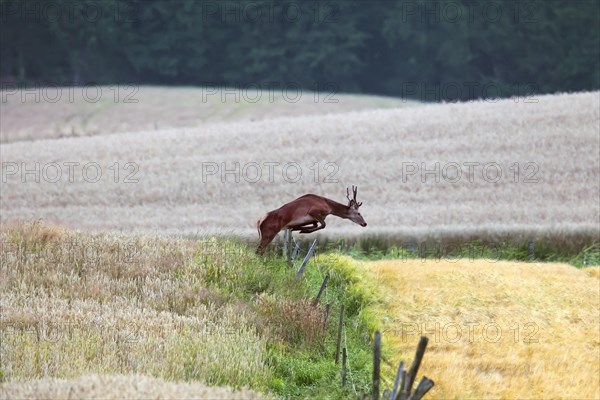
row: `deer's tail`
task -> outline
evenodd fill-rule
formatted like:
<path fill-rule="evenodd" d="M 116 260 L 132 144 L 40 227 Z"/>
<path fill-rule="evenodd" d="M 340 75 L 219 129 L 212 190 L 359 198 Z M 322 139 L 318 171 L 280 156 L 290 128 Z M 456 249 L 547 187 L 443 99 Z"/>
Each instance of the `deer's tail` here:
<path fill-rule="evenodd" d="M 263 239 L 262 238 L 261 230 L 260 227 L 264 220 L 267 218 L 268 214 L 268 213 L 261 218 L 257 221 L 257 231 L 258 229 L 259 240 Z"/>

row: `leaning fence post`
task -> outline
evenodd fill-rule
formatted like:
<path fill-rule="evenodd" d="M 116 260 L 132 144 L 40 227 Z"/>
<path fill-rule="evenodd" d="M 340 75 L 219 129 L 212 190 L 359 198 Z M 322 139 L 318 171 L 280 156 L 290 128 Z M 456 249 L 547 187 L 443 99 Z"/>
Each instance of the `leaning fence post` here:
<path fill-rule="evenodd" d="M 336 348 L 335 361 L 336 365 L 339 361 L 339 357 L 341 341 L 341 337 L 343 324 L 344 310 L 344 305 L 341 305 L 340 312 L 339 325 L 338 323 L 337 341 Z"/>
<path fill-rule="evenodd" d="M 313 302 L 313 306 L 315 306 L 317 305 L 324 290 L 328 282 L 329 278 L 329 274 L 327 274 L 324 279 L 320 288 L 318 294 Z"/>
<path fill-rule="evenodd" d="M 425 351 L 428 343 L 428 338 L 423 336 L 420 339 L 413 362 L 407 374 L 405 385 L 404 389 L 405 389 L 407 395 L 410 395 L 412 388 Z"/>
<path fill-rule="evenodd" d="M 291 255 L 292 260 L 295 259 L 296 256 L 298 252 L 300 245 L 300 241 L 297 241 Z"/>
<path fill-rule="evenodd" d="M 347 367 L 346 369 L 347 357 L 347 351 L 345 346 L 342 351 L 342 386 L 345 386 L 346 382 L 346 373 Z"/>
<path fill-rule="evenodd" d="M 400 382 L 397 394 L 396 395 L 396 399 L 393 400 L 406 400 L 408 396 L 406 395 L 406 391 L 403 390 L 406 380 L 407 372 L 405 369 L 401 374 Z"/>
<path fill-rule="evenodd" d="M 424 376 L 421 380 L 412 394 L 408 399 L 409 400 L 420 400 L 434 385 L 434 381 Z"/>
<path fill-rule="evenodd" d="M 398 393 L 398 391 L 399 386 L 400 388 L 403 386 L 400 386 L 400 381 L 404 371 L 404 363 L 405 362 L 401 361 L 398 369 L 394 383 L 394 384 L 390 398 L 390 399 L 395 400 L 397 391 Z"/>
<path fill-rule="evenodd" d="M 374 340 L 373 377 L 373 400 L 378 400 L 380 392 L 379 386 L 380 382 L 380 368 L 381 346 L 381 335 L 379 331 L 376 331 Z"/>
<path fill-rule="evenodd" d="M 311 257 L 316 245 L 317 241 L 317 239 L 315 239 L 312 243 L 296 275 L 296 279 L 299 279 L 302 274 L 304 270 L 306 265 Z"/>

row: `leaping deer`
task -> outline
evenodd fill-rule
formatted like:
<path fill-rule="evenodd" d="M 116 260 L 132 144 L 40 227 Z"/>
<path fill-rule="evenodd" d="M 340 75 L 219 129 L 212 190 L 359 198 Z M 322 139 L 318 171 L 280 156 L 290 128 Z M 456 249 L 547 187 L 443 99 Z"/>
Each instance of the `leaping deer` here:
<path fill-rule="evenodd" d="M 349 201 L 347 206 L 327 198 L 313 194 L 307 194 L 296 199 L 275 210 L 269 212 L 257 222 L 257 226 L 260 242 L 256 250 L 257 254 L 262 254 L 265 248 L 282 229 L 289 229 L 303 233 L 310 233 L 325 228 L 326 224 L 325 219 L 329 214 L 350 220 L 355 223 L 365 227 L 367 224 L 358 210 L 362 203 L 357 202 L 356 198 L 357 194 L 357 187 L 353 186 L 353 199 L 350 198 L 349 190 L 347 187 L 347 197 Z"/>

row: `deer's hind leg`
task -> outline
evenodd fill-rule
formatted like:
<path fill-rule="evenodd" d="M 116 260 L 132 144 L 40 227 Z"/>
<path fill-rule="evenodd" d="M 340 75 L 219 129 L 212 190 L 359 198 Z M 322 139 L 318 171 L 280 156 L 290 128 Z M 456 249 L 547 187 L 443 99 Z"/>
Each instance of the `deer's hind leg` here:
<path fill-rule="evenodd" d="M 278 232 L 273 233 L 269 232 L 263 232 L 261 236 L 261 239 L 256 251 L 257 254 L 261 255 L 264 253 L 265 249 L 272 241 L 274 239 Z"/>
<path fill-rule="evenodd" d="M 258 228 L 260 232 L 260 242 L 256 250 L 256 254 L 262 255 L 267 247 L 273 240 L 276 237 L 280 230 L 277 221 L 270 218 L 268 218 L 263 221 Z"/>

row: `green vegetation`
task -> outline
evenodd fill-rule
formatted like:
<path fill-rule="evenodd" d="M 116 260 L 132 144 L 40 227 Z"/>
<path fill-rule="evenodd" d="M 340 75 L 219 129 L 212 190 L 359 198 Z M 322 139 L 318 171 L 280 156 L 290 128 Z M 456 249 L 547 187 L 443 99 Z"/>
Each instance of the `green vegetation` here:
<path fill-rule="evenodd" d="M 322 247 L 336 250 L 358 260 L 398 259 L 402 260 L 415 259 L 443 260 L 464 259 L 481 259 L 493 261 L 505 260 L 512 261 L 553 262 L 561 262 L 570 264 L 579 268 L 600 265 L 600 242 L 588 241 L 579 243 L 575 246 L 565 248 L 564 243 L 554 243 L 550 241 L 533 241 L 517 242 L 507 239 L 505 241 L 493 242 L 474 240 L 463 242 L 441 241 L 434 241 L 418 243 L 414 242 L 404 242 L 399 245 L 384 237 L 376 236 L 354 241 L 342 240 L 326 240 L 322 242 Z"/>
<path fill-rule="evenodd" d="M 286 398 L 316 398 L 347 399 L 361 393 L 370 393 L 372 366 L 372 337 L 375 330 L 379 328 L 377 310 L 380 300 L 377 289 L 364 271 L 357 267 L 357 263 L 349 257 L 333 252 L 316 255 L 308 264 L 302 278 L 297 280 L 295 270 L 289 267 L 284 259 L 272 253 L 263 259 L 257 259 L 245 245 L 230 240 L 216 241 L 218 250 L 239 252 L 238 263 L 225 263 L 217 259 L 204 259 L 211 284 L 209 288 L 231 298 L 255 305 L 261 322 L 260 331 L 269 338 L 267 343 L 268 355 L 267 363 L 272 372 L 269 389 L 279 396 Z M 345 329 L 342 338 L 342 347 L 347 346 L 350 373 L 346 387 L 341 387 L 341 355 L 339 365 L 334 361 L 339 314 L 342 303 L 345 308 Z M 330 275 L 329 282 L 317 308 L 312 305 L 326 273 Z M 330 305 L 327 327 L 323 330 L 325 303 Z"/>

